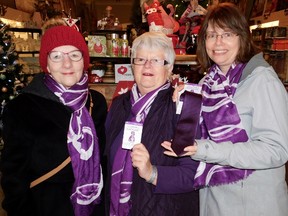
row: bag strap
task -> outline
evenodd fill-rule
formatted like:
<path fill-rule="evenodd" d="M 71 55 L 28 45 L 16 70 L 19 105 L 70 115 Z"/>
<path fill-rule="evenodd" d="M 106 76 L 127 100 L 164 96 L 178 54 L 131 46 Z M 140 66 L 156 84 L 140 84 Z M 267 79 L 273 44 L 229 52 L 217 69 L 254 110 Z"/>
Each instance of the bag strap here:
<path fill-rule="evenodd" d="M 32 188 L 44 181 L 51 177 L 57 173 L 61 170 L 67 165 L 70 163 L 72 157 L 68 156 L 69 157 L 58 166 L 52 170 L 38 178 L 30 183 L 30 188 Z M 90 102 L 89 113 L 91 116 L 92 112 L 92 109 L 94 105 L 93 102 L 91 93 L 89 90 Z"/>
<path fill-rule="evenodd" d="M 58 166 L 52 170 L 38 178 L 32 182 L 30 184 L 30 188 L 32 188 L 37 185 L 51 177 L 61 170 L 67 165 L 70 163 L 71 159 L 70 155 L 69 157 Z"/>
<path fill-rule="evenodd" d="M 92 116 L 92 110 L 93 106 L 94 106 L 91 92 L 89 91 L 90 102 L 89 111 L 90 116 Z"/>

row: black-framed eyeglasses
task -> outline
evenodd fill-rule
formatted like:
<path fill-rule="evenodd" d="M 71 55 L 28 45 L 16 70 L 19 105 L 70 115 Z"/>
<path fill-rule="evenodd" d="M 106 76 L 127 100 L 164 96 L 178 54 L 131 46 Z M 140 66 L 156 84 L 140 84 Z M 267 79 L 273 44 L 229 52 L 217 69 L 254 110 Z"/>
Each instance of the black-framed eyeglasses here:
<path fill-rule="evenodd" d="M 48 53 L 49 59 L 50 57 L 51 61 L 56 62 L 62 62 L 64 59 L 64 55 L 67 55 L 71 61 L 77 62 L 81 60 L 83 57 L 83 53 L 79 50 L 75 50 L 67 53 L 59 51 L 52 51 Z"/>
<path fill-rule="evenodd" d="M 150 59 L 150 60 L 142 58 L 133 58 L 132 61 L 133 64 L 136 65 L 145 65 L 148 61 L 150 65 L 155 66 L 163 66 L 169 64 L 169 62 L 165 60 L 161 59 Z"/>

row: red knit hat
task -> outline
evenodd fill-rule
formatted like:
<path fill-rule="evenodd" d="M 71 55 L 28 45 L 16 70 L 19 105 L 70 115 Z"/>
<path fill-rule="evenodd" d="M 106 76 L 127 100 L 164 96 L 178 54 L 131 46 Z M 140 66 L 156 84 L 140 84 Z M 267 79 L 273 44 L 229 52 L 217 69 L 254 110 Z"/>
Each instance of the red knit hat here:
<path fill-rule="evenodd" d="M 48 72 L 47 69 L 47 61 L 48 53 L 54 49 L 54 48 L 65 45 L 70 45 L 74 46 L 79 49 L 83 53 L 84 65 L 84 70 L 88 70 L 89 64 L 90 59 L 87 45 L 81 33 L 71 27 L 62 25 L 64 26 L 58 26 L 52 27 L 46 30 L 42 37 L 40 50 L 39 57 L 40 66 L 44 72 Z"/>

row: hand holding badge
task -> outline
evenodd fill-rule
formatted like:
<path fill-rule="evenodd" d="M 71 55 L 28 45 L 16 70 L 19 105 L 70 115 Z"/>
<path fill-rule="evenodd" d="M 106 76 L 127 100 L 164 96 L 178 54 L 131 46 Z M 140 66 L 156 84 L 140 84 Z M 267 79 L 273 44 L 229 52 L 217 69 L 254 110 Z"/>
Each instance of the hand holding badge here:
<path fill-rule="evenodd" d="M 127 121 L 125 124 L 123 137 L 122 146 L 123 149 L 131 150 L 135 144 L 140 143 L 141 143 L 141 141 L 143 125 L 140 123 L 135 122 L 131 122 Z"/>

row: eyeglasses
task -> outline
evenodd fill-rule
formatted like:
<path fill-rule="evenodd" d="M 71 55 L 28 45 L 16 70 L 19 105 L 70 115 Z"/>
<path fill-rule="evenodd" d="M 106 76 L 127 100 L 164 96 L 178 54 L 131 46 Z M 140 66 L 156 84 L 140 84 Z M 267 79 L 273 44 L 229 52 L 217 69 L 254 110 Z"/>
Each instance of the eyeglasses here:
<path fill-rule="evenodd" d="M 83 57 L 83 55 L 81 51 L 79 50 L 76 50 L 66 53 L 59 51 L 53 51 L 49 52 L 49 54 L 48 55 L 51 60 L 51 61 L 56 62 L 62 62 L 64 58 L 64 55 L 67 55 L 71 61 L 77 62 L 81 60 Z"/>
<path fill-rule="evenodd" d="M 150 65 L 155 66 L 163 66 L 169 64 L 169 62 L 165 60 L 155 59 L 150 59 L 150 60 L 142 58 L 133 58 L 132 61 L 133 64 L 136 65 L 145 65 L 148 61 Z"/>
<path fill-rule="evenodd" d="M 223 42 L 224 41 L 229 41 L 233 40 L 234 37 L 239 35 L 231 32 L 225 32 L 222 34 L 218 34 L 214 32 L 211 33 L 207 33 L 205 36 L 206 41 L 211 42 L 215 42 L 217 40 L 218 36 L 220 36 Z"/>

